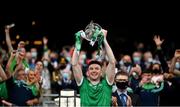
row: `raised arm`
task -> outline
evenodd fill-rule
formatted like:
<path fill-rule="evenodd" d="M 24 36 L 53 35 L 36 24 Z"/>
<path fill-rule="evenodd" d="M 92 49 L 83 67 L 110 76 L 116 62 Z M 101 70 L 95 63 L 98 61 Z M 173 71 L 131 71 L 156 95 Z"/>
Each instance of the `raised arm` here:
<path fill-rule="evenodd" d="M 77 49 L 77 45 L 81 45 L 82 39 L 83 38 L 79 38 L 80 41 L 81 39 L 81 42 L 77 41 L 77 35 L 76 37 L 76 41 L 75 46 L 72 57 L 71 61 L 72 67 L 73 72 L 74 76 L 75 79 L 77 84 L 80 85 L 81 82 L 83 77 L 82 69 L 78 62 L 79 58 L 79 54 L 80 52 L 79 51 L 81 50 Z M 80 43 L 77 43 L 78 42 Z"/>
<path fill-rule="evenodd" d="M 157 49 L 161 49 L 161 48 L 162 43 L 163 45 L 164 39 L 162 41 L 159 35 L 155 35 L 153 39 L 156 45 Z"/>
<path fill-rule="evenodd" d="M 5 33 L 6 41 L 8 48 L 9 53 L 11 53 L 13 50 L 12 43 L 11 45 L 10 32 L 10 27 L 6 26 L 5 29 Z"/>
<path fill-rule="evenodd" d="M 48 38 L 47 37 L 43 37 L 43 48 L 44 54 L 42 54 L 46 57 L 45 55 L 48 55 L 48 49 L 49 51 L 48 46 L 48 44 L 47 46 L 48 42 Z"/>
<path fill-rule="evenodd" d="M 7 63 L 6 70 L 6 74 L 7 78 L 9 78 L 13 75 L 11 73 L 14 71 L 11 71 L 11 66 L 12 62 L 15 57 L 16 53 L 16 51 L 12 51 L 9 59 Z"/>
<path fill-rule="evenodd" d="M 105 30 L 103 29 L 102 31 L 104 35 L 104 43 L 105 51 L 107 55 L 109 62 L 107 66 L 106 71 L 105 71 L 107 79 L 110 85 L 111 84 L 112 85 L 114 81 L 115 71 L 115 65 L 116 61 L 113 53 L 111 48 L 108 43 L 106 36 L 107 36 L 107 30 Z"/>
<path fill-rule="evenodd" d="M 163 52 L 162 47 L 161 47 L 164 41 L 164 38 L 162 41 L 159 35 L 155 35 L 153 40 L 154 40 L 155 43 L 157 48 L 156 51 L 157 54 L 159 58 L 159 60 L 161 63 L 162 68 L 163 72 L 168 72 L 169 70 L 168 65 L 165 59 L 165 56 Z"/>

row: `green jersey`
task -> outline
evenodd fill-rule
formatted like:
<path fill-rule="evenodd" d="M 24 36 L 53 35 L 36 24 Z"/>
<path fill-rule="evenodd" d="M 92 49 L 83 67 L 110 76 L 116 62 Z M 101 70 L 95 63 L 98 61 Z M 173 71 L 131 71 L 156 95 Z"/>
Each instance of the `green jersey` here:
<path fill-rule="evenodd" d="M 7 99 L 8 97 L 7 88 L 6 87 L 6 83 L 5 82 L 1 82 L 0 85 L 0 97 L 4 99 Z"/>
<path fill-rule="evenodd" d="M 11 66 L 10 64 L 10 69 L 11 73 L 14 72 L 14 71 L 16 67 L 17 61 L 15 57 L 12 61 Z M 25 68 L 29 68 L 29 66 L 28 62 L 24 59 L 22 61 L 23 65 Z"/>
<path fill-rule="evenodd" d="M 109 85 L 106 79 L 103 79 L 96 85 L 91 84 L 90 81 L 85 78 L 83 78 L 83 82 L 82 83 L 79 87 L 80 88 L 80 92 L 81 106 L 109 106 L 111 105 L 111 101 L 112 87 L 113 86 Z"/>

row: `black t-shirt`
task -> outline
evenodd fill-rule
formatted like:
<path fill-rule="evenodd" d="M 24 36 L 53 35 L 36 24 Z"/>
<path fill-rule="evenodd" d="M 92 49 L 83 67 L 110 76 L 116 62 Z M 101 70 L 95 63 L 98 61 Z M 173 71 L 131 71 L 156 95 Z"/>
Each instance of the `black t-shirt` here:
<path fill-rule="evenodd" d="M 26 86 L 28 85 L 23 82 L 19 80 L 13 80 L 12 76 L 11 78 L 6 81 L 7 88 L 8 92 L 8 101 L 16 105 L 21 106 L 27 106 L 26 101 L 36 98 L 35 97 L 33 94 L 31 89 Z"/>

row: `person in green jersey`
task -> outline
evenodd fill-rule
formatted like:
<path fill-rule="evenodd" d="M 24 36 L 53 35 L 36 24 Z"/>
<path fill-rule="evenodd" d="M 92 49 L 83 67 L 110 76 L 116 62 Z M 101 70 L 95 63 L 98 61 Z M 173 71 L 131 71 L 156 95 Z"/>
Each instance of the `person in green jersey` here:
<path fill-rule="evenodd" d="M 8 98 L 8 95 L 7 94 L 6 84 L 5 84 L 5 81 L 7 78 L 6 74 L 5 74 L 5 72 L 2 66 L 0 65 L 0 99 L 7 99 Z M 2 106 L 0 105 L 0 106 Z M 1 104 L 1 103 L 0 103 Z"/>
<path fill-rule="evenodd" d="M 101 31 L 103 34 L 103 45 L 108 58 L 108 64 L 105 71 L 104 70 L 105 74 L 104 78 L 102 78 L 102 69 L 101 62 L 94 60 L 93 60 L 88 64 L 87 73 L 87 78 L 83 76 L 82 69 L 79 64 L 78 62 L 79 58 L 79 48 L 78 50 L 76 45 L 73 53 L 71 62 L 72 64 L 73 73 L 77 84 L 79 88 L 81 104 L 81 106 L 111 106 L 111 105 L 112 85 L 114 81 L 115 71 L 115 65 L 116 61 L 113 53 L 111 48 L 108 43 L 106 36 L 107 36 L 107 30 L 101 29 Z M 81 44 L 83 39 L 81 37 Z"/>
<path fill-rule="evenodd" d="M 10 56 L 12 52 L 16 53 L 16 55 L 13 59 L 11 65 L 7 65 L 10 66 L 10 69 L 12 73 L 15 69 L 17 64 L 18 65 L 20 62 L 18 62 L 22 59 L 23 59 L 22 62 L 23 65 L 26 71 L 30 69 L 28 68 L 30 68 L 28 63 L 25 58 L 26 52 L 25 46 L 25 42 L 23 41 L 19 41 L 19 42 L 16 49 L 14 49 L 11 42 L 10 31 L 12 27 L 12 25 L 6 25 L 5 28 L 5 35 L 6 43 L 8 48 L 9 56 Z"/>

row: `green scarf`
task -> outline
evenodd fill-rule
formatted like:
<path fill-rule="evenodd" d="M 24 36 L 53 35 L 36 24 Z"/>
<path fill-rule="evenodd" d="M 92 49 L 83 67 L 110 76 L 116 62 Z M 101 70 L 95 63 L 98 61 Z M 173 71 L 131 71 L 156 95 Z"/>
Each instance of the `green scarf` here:
<path fill-rule="evenodd" d="M 146 90 L 150 90 L 156 88 L 156 85 L 152 83 L 146 83 L 141 87 Z"/>
<path fill-rule="evenodd" d="M 31 90 L 34 96 L 37 96 L 39 91 L 35 84 L 31 84 L 33 85 L 29 85 L 29 87 Z"/>
<path fill-rule="evenodd" d="M 78 51 L 80 51 L 82 42 L 81 39 L 81 34 L 82 32 L 80 30 L 79 32 L 75 33 L 76 38 L 75 47 L 77 50 Z"/>
<path fill-rule="evenodd" d="M 90 44 L 92 47 L 97 40 L 98 44 L 98 53 L 96 54 L 100 55 L 100 50 L 102 49 L 102 45 L 104 38 L 104 36 L 102 32 L 98 29 L 96 29 L 92 36 L 90 40 Z M 82 36 L 84 32 L 82 31 L 78 31 L 80 32 L 75 33 L 76 39 L 75 46 L 78 52 L 79 50 L 80 52 L 82 42 L 81 39 Z"/>

